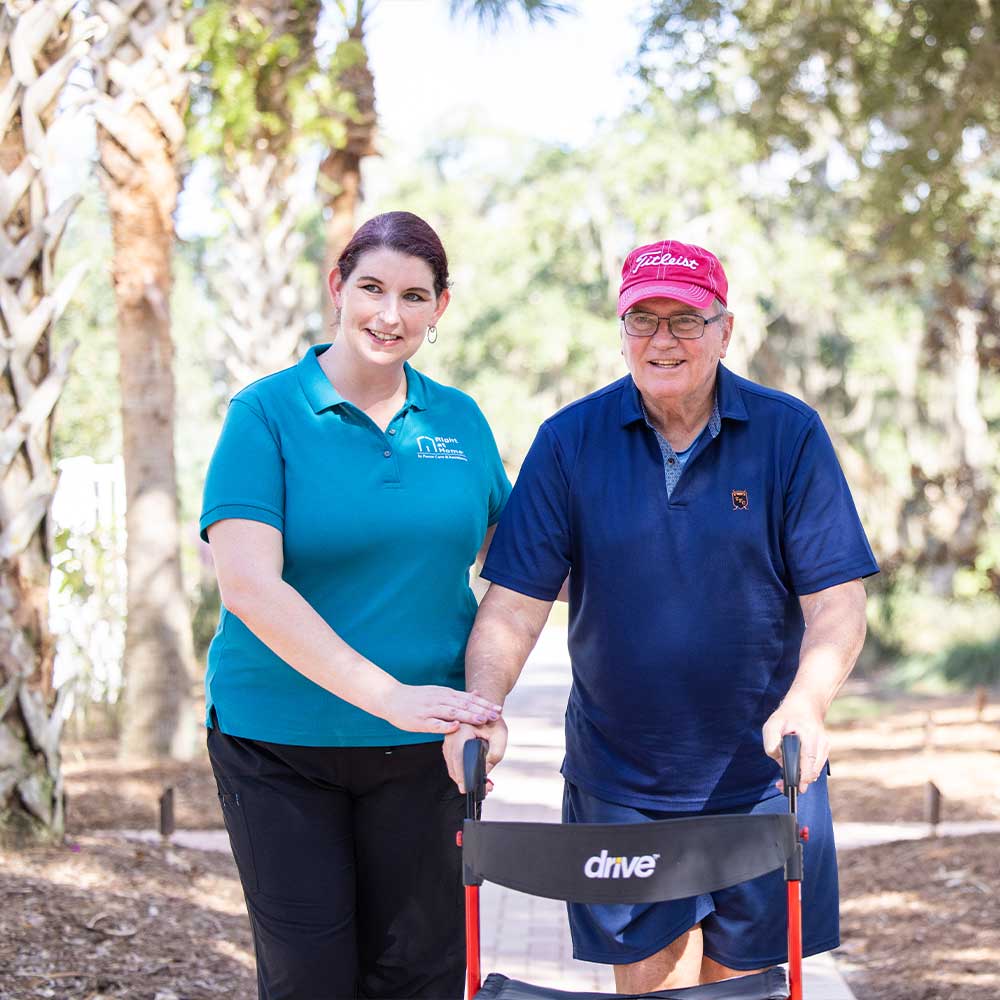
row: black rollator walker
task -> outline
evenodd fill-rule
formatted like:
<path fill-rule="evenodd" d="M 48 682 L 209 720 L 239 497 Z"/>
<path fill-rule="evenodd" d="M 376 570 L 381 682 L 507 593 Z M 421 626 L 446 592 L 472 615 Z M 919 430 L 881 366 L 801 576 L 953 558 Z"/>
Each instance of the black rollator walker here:
<path fill-rule="evenodd" d="M 803 841 L 808 840 L 808 829 L 797 826 L 796 809 L 800 752 L 799 736 L 793 734 L 782 738 L 783 778 L 789 809 L 788 814 L 701 816 L 635 824 L 566 824 L 515 822 L 483 822 L 480 817 L 485 790 L 485 743 L 479 739 L 469 740 L 463 749 L 467 817 L 458 839 L 462 849 L 466 910 L 467 998 L 479 1000 L 609 1000 L 634 995 L 568 992 L 524 983 L 493 972 L 481 983 L 480 954 L 479 886 L 485 880 L 536 896 L 585 903 L 641 903 L 683 898 L 727 888 L 783 866 L 787 885 L 788 981 L 781 967 L 712 984 L 647 993 L 640 996 L 672 1000 L 802 1000 L 801 882 L 803 871 Z"/>

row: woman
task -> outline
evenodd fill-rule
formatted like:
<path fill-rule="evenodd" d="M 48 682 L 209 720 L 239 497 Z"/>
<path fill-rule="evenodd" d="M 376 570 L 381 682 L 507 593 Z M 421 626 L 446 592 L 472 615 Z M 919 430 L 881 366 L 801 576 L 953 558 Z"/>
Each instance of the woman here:
<path fill-rule="evenodd" d="M 406 363 L 435 329 L 449 302 L 447 259 L 436 232 L 411 213 L 393 212 L 371 219 L 354 234 L 328 281 L 339 316 L 335 342 L 312 348 L 296 366 L 255 382 L 233 398 L 208 472 L 201 529 L 211 544 L 223 602 L 220 624 L 209 652 L 207 677 L 208 747 L 253 929 L 260 998 L 462 997 L 464 963 L 460 861 L 455 841 L 464 807 L 441 756 L 440 738 L 463 724 L 496 720 L 500 707 L 464 691 L 464 649 L 477 606 L 469 587 L 469 566 L 487 547 L 510 487 L 486 420 L 470 397 L 426 378 Z"/>

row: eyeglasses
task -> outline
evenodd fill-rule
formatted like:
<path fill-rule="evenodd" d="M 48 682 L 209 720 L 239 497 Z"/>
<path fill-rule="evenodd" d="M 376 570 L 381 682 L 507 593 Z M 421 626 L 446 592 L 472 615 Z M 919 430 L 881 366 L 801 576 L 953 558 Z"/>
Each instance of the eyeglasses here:
<path fill-rule="evenodd" d="M 666 322 L 670 333 L 677 339 L 692 340 L 702 338 L 707 325 L 723 317 L 726 313 L 722 311 L 707 319 L 697 314 L 677 314 L 663 317 L 647 312 L 631 312 L 625 314 L 622 318 L 626 334 L 633 337 L 646 338 L 654 336 L 662 322 Z"/>

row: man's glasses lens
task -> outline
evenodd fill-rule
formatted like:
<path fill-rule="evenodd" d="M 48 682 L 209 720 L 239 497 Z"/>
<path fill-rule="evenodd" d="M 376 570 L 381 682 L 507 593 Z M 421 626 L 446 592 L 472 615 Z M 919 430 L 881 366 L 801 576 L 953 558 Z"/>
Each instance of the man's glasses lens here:
<path fill-rule="evenodd" d="M 668 317 L 660 317 L 654 314 L 639 312 L 627 313 L 623 318 L 627 333 L 633 336 L 646 337 L 653 336 L 661 322 L 666 322 L 671 333 L 679 339 L 695 339 L 702 336 L 707 321 L 699 315 L 681 314 Z"/>

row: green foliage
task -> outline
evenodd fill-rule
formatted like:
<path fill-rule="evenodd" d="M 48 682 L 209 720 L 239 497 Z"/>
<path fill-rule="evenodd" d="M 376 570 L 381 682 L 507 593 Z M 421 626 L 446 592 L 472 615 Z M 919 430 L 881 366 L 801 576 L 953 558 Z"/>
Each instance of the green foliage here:
<path fill-rule="evenodd" d="M 352 94 L 337 83 L 347 70 L 364 58 L 364 50 L 356 40 L 346 38 L 336 49 L 328 65 L 320 66 L 313 41 L 321 5 L 319 0 L 298 0 L 266 9 L 274 21 L 261 19 L 252 3 L 232 3 L 227 0 L 206 0 L 198 5 L 199 13 L 191 28 L 197 54 L 188 146 L 192 155 L 220 155 L 229 160 L 242 150 L 265 147 L 279 155 L 293 155 L 312 142 L 325 147 L 342 145 L 345 138 L 345 124 L 355 114 L 356 103 Z"/>
<path fill-rule="evenodd" d="M 792 153 L 799 190 L 834 186 L 867 208 L 881 253 L 894 248 L 906 259 L 927 255 L 927 243 L 976 240 L 978 215 L 989 208 L 990 195 L 982 183 L 984 172 L 994 178 L 986 187 L 995 193 L 1000 96 L 996 70 L 997 10 L 977 0 L 910 0 L 900 3 L 870 3 L 865 0 L 835 0 L 820 4 L 804 0 L 658 0 L 651 5 L 640 59 L 647 81 L 679 83 L 709 107 L 735 114 L 753 127 L 763 151 Z"/>
<path fill-rule="evenodd" d="M 57 583 L 57 589 L 73 595 L 85 602 L 94 592 L 93 582 L 88 579 L 83 560 L 75 549 L 72 532 L 67 526 L 56 530 L 54 534 L 54 551 L 53 564 L 58 568 L 60 577 Z"/>
<path fill-rule="evenodd" d="M 192 625 L 195 653 L 198 662 L 203 664 L 206 660 L 209 646 L 215 634 L 219 621 L 221 609 L 221 599 L 219 589 L 214 578 L 210 580 L 203 580 L 196 589 Z"/>
<path fill-rule="evenodd" d="M 1000 684 L 1000 637 L 992 639 L 958 642 L 932 654 L 915 655 L 901 658 L 888 673 L 886 679 L 893 688 L 930 694 L 938 694 L 969 690 L 982 686 L 989 687 Z"/>
<path fill-rule="evenodd" d="M 990 686 L 1000 683 L 1000 636 L 990 641 L 961 643 L 947 650 L 936 662 L 935 667 L 947 681 L 954 683 L 964 688 L 970 688 L 980 685 Z"/>
<path fill-rule="evenodd" d="M 50 514 L 54 528 L 50 609 L 50 623 L 56 642 L 56 684 L 72 683 L 75 704 L 117 701 L 123 682 L 121 662 L 124 649 L 126 589 L 124 513 L 124 480 L 120 464 L 94 463 L 89 457 L 81 456 L 61 462 L 59 488 Z"/>
<path fill-rule="evenodd" d="M 827 725 L 840 726 L 876 719 L 886 710 L 884 705 L 869 695 L 840 696 L 833 703 L 827 713 L 825 721 Z"/>
<path fill-rule="evenodd" d="M 992 184 L 983 189 L 982 173 L 996 175 L 996 138 L 1000 117 L 1000 92 L 996 84 L 996 18 L 975 0 L 913 0 L 894 4 L 844 0 L 820 4 L 799 0 L 661 0 L 652 4 L 640 60 L 647 81 L 679 81 L 710 106 L 738 115 L 755 134 L 762 151 L 792 153 L 797 191 L 833 187 L 865 209 L 865 227 L 854 236 L 878 241 L 881 256 L 893 249 L 906 261 L 917 256 L 927 267 L 929 244 L 976 241 L 982 236 L 976 221 L 989 210 Z"/>

